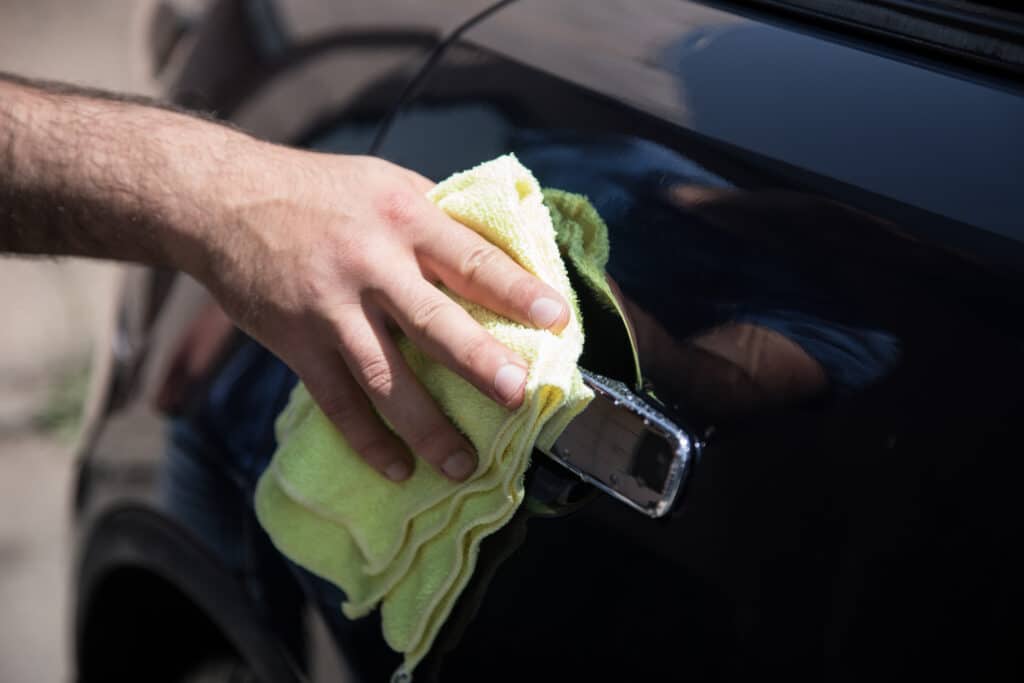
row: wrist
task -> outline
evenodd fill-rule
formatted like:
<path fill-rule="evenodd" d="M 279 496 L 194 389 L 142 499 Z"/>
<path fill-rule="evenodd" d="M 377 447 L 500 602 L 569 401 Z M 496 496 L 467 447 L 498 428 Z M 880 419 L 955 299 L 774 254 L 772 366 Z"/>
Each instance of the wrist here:
<path fill-rule="evenodd" d="M 259 149 L 267 145 L 235 130 L 205 121 L 178 115 L 178 121 L 161 135 L 166 139 L 166 152 L 171 158 L 171 177 L 165 180 L 170 191 L 163 193 L 167 204 L 159 210 L 167 223 L 166 229 L 159 231 L 169 265 L 190 275 L 207 285 L 237 246 L 238 235 L 244 227 L 239 210 L 246 192 L 251 192 L 257 187 L 251 167 Z"/>
<path fill-rule="evenodd" d="M 317 177 L 306 162 L 304 153 L 253 138 L 229 129 L 218 129 L 215 140 L 211 140 L 203 158 L 192 171 L 195 192 L 194 201 L 186 203 L 194 218 L 181 224 L 181 229 L 173 232 L 180 244 L 175 266 L 187 272 L 204 285 L 230 311 L 239 324 L 252 323 L 255 314 L 248 288 L 261 270 L 272 264 L 277 255 L 288 251 L 297 236 L 284 226 L 294 226 L 296 214 L 308 202 L 303 198 Z"/>

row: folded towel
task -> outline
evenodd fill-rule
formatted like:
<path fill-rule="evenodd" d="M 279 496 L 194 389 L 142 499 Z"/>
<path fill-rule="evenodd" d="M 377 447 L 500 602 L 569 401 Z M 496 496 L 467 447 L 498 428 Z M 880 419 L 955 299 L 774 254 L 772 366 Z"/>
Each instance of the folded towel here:
<path fill-rule="evenodd" d="M 590 339 L 601 339 L 600 345 L 585 345 L 580 365 L 599 374 L 632 384 L 639 389 L 643 384 L 636 341 L 628 316 L 618 297 L 611 288 L 605 269 L 609 258 L 610 246 L 607 226 L 589 200 L 581 195 L 555 189 L 544 189 L 544 201 L 549 210 L 556 235 L 556 242 L 564 258 L 568 260 L 570 281 L 576 291 L 578 309 Z"/>
<path fill-rule="evenodd" d="M 423 658 L 473 571 L 480 541 L 506 523 L 524 498 L 522 479 L 535 443 L 549 446 L 592 397 L 576 366 L 584 343 L 577 301 L 559 253 L 559 245 L 606 306 L 618 310 L 602 276 L 609 249 L 604 225 L 583 197 L 549 191 L 550 215 L 536 179 L 510 154 L 455 175 L 435 187 L 428 195 L 439 207 L 498 246 L 573 303 L 569 324 L 559 335 L 514 323 L 449 292 L 484 328 L 530 363 L 523 405 L 512 414 L 483 395 L 463 379 L 424 355 L 404 339 L 398 341 L 405 357 L 430 394 L 477 448 L 480 464 L 472 478 L 457 485 L 419 461 L 410 480 L 396 484 L 378 475 L 353 451 L 299 384 L 276 424 L 279 447 L 258 485 L 255 503 L 258 519 L 282 554 L 341 588 L 347 596 L 342 609 L 349 618 L 362 617 L 380 603 L 385 641 L 406 657 L 395 677 L 408 678 L 416 664 Z M 552 214 L 560 224 L 557 246 Z"/>

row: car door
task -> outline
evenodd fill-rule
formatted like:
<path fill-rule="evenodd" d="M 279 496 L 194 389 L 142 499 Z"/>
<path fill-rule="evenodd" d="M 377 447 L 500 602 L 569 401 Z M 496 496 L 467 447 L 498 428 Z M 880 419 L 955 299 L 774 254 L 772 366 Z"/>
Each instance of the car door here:
<path fill-rule="evenodd" d="M 922 676 L 927 672 L 1011 679 L 1021 674 L 1021 562 L 1011 548 L 1023 529 L 1016 483 L 1024 468 L 1012 444 L 1020 417 L 1024 208 L 1024 96 L 1007 71 L 955 60 L 948 53 L 849 29 L 849 18 L 770 12 L 766 3 L 737 3 L 728 10 L 686 1 L 518 0 L 461 33 L 418 80 L 382 137 L 376 153 L 436 179 L 511 151 L 546 185 L 587 195 L 607 222 L 612 246 L 609 268 L 636 329 L 646 390 L 706 441 L 678 507 L 668 519 L 649 520 L 608 496 L 587 491 L 537 453 L 524 508 L 510 526 L 484 542 L 478 570 L 417 677 L 445 680 L 729 679 L 771 674 L 828 679 Z M 589 337 L 581 365 L 629 381 L 620 346 L 599 335 Z"/>
<path fill-rule="evenodd" d="M 321 654 L 337 644 L 307 636 L 304 619 L 307 600 L 285 560 L 260 530 L 251 508 L 253 487 L 274 449 L 273 419 L 284 405 L 296 377 L 277 358 L 234 329 L 199 284 L 179 273 L 139 268 L 125 274 L 102 373 L 79 447 L 79 467 L 74 496 L 74 634 L 76 675 L 83 681 L 226 679 L 247 670 L 262 681 L 292 681 L 312 672 L 317 680 L 345 678 L 349 657 L 334 658 L 335 670 L 320 671 Z M 493 5 L 496 0 L 347 0 L 219 0 L 207 3 L 161 2 L 145 13 L 153 73 L 165 100 L 225 119 L 255 136 L 281 143 L 364 155 L 411 80 L 450 34 Z M 348 647 L 353 667 L 387 649 L 371 626 L 370 646 Z M 199 345 L 210 351 L 198 368 L 184 362 Z M 201 14 L 177 15 L 174 5 L 207 6 Z M 341 617 L 334 596 L 323 609 Z"/>

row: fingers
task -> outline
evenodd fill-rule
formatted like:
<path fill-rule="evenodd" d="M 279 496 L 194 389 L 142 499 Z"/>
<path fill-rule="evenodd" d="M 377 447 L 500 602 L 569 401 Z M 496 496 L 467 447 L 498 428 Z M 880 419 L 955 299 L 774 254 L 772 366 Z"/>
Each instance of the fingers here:
<path fill-rule="evenodd" d="M 469 381 L 487 396 L 513 410 L 521 404 L 527 376 L 527 365 L 519 355 L 502 345 L 476 322 L 464 309 L 435 287 L 420 279 L 417 283 L 385 292 L 383 304 L 394 320 L 417 347 Z"/>
<path fill-rule="evenodd" d="M 352 373 L 384 419 L 391 425 L 415 455 L 427 461 L 447 477 L 456 481 L 463 481 L 476 470 L 477 462 L 472 446 L 454 427 L 416 378 L 387 332 L 382 321 L 369 318 L 360 313 L 348 317 L 339 327 L 342 354 Z"/>
<path fill-rule="evenodd" d="M 452 290 L 465 298 L 518 322 L 557 332 L 563 329 L 569 320 L 569 307 L 560 294 L 541 280 L 524 269 L 503 251 L 471 230 L 438 212 L 433 238 L 425 241 L 419 250 L 423 264 Z"/>
<path fill-rule="evenodd" d="M 407 450 L 395 435 L 391 433 L 372 410 L 364 392 L 352 377 L 340 354 L 328 351 L 304 368 L 299 374 L 311 395 L 324 413 L 344 436 L 351 447 L 373 468 L 393 481 L 401 481 L 408 478 L 412 472 L 412 462 Z"/>

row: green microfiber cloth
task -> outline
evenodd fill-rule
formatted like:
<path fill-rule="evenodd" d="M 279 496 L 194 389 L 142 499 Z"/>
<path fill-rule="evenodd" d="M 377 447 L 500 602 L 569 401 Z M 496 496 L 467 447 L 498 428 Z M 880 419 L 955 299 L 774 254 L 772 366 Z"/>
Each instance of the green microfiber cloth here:
<path fill-rule="evenodd" d="M 255 505 L 258 519 L 280 551 L 296 563 L 340 587 L 347 594 L 342 609 L 349 618 L 361 617 L 380 604 L 385 641 L 406 657 L 396 676 L 408 679 L 417 663 L 424 657 L 472 573 L 481 540 L 507 523 L 523 499 L 523 476 L 535 443 L 548 447 L 594 395 L 583 383 L 576 364 L 584 345 L 578 303 L 558 248 L 573 263 L 575 274 L 621 323 L 621 312 L 603 277 L 609 247 L 605 226 L 585 198 L 553 190 L 543 194 L 533 175 L 510 154 L 452 176 L 427 194 L 441 209 L 506 251 L 518 263 L 558 290 L 572 305 L 571 321 L 560 334 L 525 327 L 447 292 L 500 341 L 519 352 L 530 365 L 525 399 L 520 409 L 510 413 L 443 366 L 431 360 L 404 339 L 399 341 L 403 354 L 427 390 L 472 443 L 480 456 L 476 474 L 461 484 L 450 482 L 419 460 L 410 479 L 393 484 L 366 465 L 313 402 L 303 385 L 297 386 L 276 424 L 279 447 L 257 487 Z"/>

